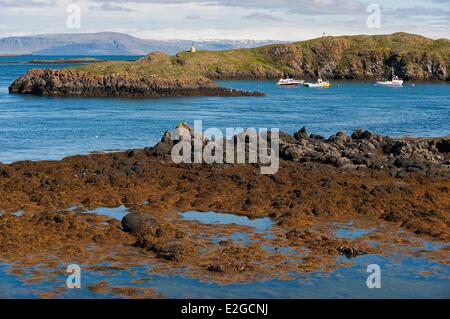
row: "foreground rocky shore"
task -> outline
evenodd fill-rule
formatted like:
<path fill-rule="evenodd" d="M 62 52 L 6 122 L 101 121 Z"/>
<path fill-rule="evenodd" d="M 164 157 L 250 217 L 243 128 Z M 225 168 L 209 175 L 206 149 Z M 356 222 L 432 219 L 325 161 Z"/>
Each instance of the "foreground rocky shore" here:
<path fill-rule="evenodd" d="M 21 162 L 0 165 L 0 242 L 0 261 L 16 262 L 16 266 L 38 264 L 53 268 L 57 263 L 79 261 L 94 269 L 98 263 L 109 261 L 126 268 L 136 264 L 152 262 L 159 266 L 153 271 L 167 272 L 182 267 L 193 277 L 229 282 L 252 280 L 266 276 L 286 276 L 289 272 L 331 269 L 342 264 L 335 257 L 343 255 L 349 258 L 363 254 L 375 253 L 385 256 L 399 252 L 413 254 L 408 248 L 429 240 L 447 244 L 449 238 L 450 186 L 450 138 L 421 139 L 384 137 L 365 130 L 357 130 L 350 135 L 339 132 L 328 138 L 308 134 L 304 127 L 293 135 L 280 133 L 280 169 L 275 175 L 260 175 L 257 164 L 174 164 L 169 154 L 174 144 L 168 131 L 154 147 L 123 152 L 69 157 L 59 161 Z M 273 222 L 269 237 L 253 231 L 251 227 L 238 225 L 209 225 L 180 219 L 178 213 L 191 210 L 224 212 L 251 218 L 268 218 Z M 336 238 L 336 223 L 350 223 L 366 229 L 377 229 L 368 235 L 355 238 Z M 88 211 L 98 207 L 116 207 L 123 205 L 131 212 L 122 221 Z M 215 236 L 228 236 L 236 232 L 248 233 L 252 241 L 245 245 L 235 240 L 214 241 Z M 448 246 L 426 256 L 442 263 L 449 263 Z M 280 253 L 282 247 L 293 250 L 293 254 Z"/>

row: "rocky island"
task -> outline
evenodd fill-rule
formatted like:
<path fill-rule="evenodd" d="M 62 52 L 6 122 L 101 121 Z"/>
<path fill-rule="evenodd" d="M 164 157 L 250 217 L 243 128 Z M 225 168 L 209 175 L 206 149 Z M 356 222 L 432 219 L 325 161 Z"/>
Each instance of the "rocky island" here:
<path fill-rule="evenodd" d="M 172 65 L 170 56 L 162 52 L 154 52 L 136 62 L 114 61 L 91 64 L 92 67 L 73 67 L 60 70 L 44 69 L 33 69 L 15 81 L 9 88 L 10 93 L 16 93 L 40 95 L 67 96 L 108 96 L 141 97 L 213 95 L 219 96 L 252 95 L 256 96 L 264 94 L 257 92 L 249 92 L 223 88 L 216 85 L 214 81 L 202 75 L 198 72 L 188 72 L 182 68 Z"/>
<path fill-rule="evenodd" d="M 61 70 L 33 69 L 13 82 L 9 88 L 9 93 L 44 95 L 122 96 L 218 95 L 225 96 L 234 95 L 263 95 L 263 93 L 225 89 L 217 86 L 213 80 L 230 79 L 273 79 L 285 76 L 304 78 L 314 78 L 320 75 L 332 79 L 380 79 L 388 76 L 392 69 L 400 77 L 406 80 L 449 80 L 450 48 L 450 40 L 444 39 L 434 40 L 416 35 L 404 33 L 396 33 L 391 35 L 323 37 L 316 39 L 288 44 L 278 44 L 249 49 L 238 49 L 218 51 L 181 52 L 173 56 L 160 52 L 154 52 L 143 58 L 136 61 L 111 61 L 67 68 Z"/>
<path fill-rule="evenodd" d="M 27 62 L 25 63 L 30 64 L 85 64 L 92 63 L 105 62 L 106 60 L 88 57 L 84 57 L 80 58 L 67 58 L 47 59 L 34 59 Z"/>

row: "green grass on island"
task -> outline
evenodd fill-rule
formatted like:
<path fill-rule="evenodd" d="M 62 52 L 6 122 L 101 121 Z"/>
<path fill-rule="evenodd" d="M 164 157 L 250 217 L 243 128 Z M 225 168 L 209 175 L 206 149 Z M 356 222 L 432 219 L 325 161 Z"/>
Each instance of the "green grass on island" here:
<path fill-rule="evenodd" d="M 310 40 L 286 44 L 274 44 L 251 49 L 238 49 L 219 51 L 180 52 L 172 57 L 161 52 L 155 52 L 138 61 L 113 61 L 98 63 L 75 67 L 95 75 L 126 74 L 130 77 L 140 77 L 155 76 L 166 79 L 172 78 L 205 76 L 215 78 L 243 78 L 247 77 L 272 78 L 283 74 L 304 75 L 313 75 L 321 71 L 333 73 L 344 78 L 346 74 L 357 75 L 363 75 L 368 65 L 382 62 L 384 70 L 388 72 L 392 65 L 401 64 L 410 72 L 417 73 L 418 77 L 424 72 L 424 64 L 443 65 L 448 69 L 450 62 L 450 40 L 446 39 L 433 40 L 425 37 L 406 33 L 397 33 L 390 35 L 328 36 Z"/>

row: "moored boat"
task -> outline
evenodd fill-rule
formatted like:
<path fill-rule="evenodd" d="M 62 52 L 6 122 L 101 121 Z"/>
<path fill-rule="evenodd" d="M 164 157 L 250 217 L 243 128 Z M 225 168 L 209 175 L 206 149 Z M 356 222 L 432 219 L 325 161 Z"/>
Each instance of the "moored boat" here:
<path fill-rule="evenodd" d="M 290 78 L 286 78 L 284 79 L 280 79 L 277 83 L 278 86 L 297 86 L 305 82 L 303 81 L 305 80 L 295 80 Z"/>
<path fill-rule="evenodd" d="M 394 75 L 392 78 L 392 80 L 382 81 L 377 81 L 376 83 L 377 85 L 390 86 L 398 87 L 403 85 L 403 80 Z"/>
<path fill-rule="evenodd" d="M 399 87 L 403 85 L 403 80 L 397 76 L 395 75 L 394 70 L 395 69 L 391 68 L 391 76 L 392 76 L 390 80 L 380 81 L 376 81 L 376 85 L 389 86 L 395 87 Z"/>
<path fill-rule="evenodd" d="M 312 88 L 319 87 L 329 87 L 332 85 L 328 82 L 330 81 L 323 81 L 323 80 L 319 78 L 316 83 L 309 82 L 305 82 L 303 85 L 306 87 L 314 87 Z"/>

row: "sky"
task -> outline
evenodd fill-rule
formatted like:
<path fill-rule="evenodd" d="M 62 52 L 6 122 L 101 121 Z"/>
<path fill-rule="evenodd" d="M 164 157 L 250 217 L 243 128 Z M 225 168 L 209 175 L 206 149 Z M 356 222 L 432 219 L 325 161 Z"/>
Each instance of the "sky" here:
<path fill-rule="evenodd" d="M 398 0 L 394 1 L 382 0 L 209 0 L 123 0 L 0 0 L 0 37 L 26 35 L 61 33 L 84 33 L 106 31 L 120 32 L 147 39 L 239 39 L 295 41 L 318 37 L 322 35 L 383 34 L 401 31 L 419 34 L 433 38 L 450 38 L 450 0 Z"/>

